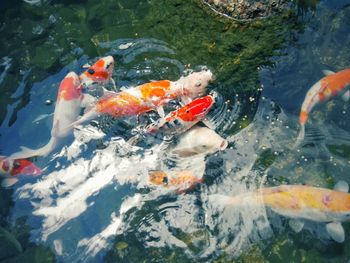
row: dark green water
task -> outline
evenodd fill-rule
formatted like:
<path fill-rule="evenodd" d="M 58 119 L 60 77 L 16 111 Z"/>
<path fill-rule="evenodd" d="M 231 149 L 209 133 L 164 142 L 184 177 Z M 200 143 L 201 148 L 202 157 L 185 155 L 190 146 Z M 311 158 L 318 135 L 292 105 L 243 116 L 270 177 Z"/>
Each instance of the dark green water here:
<path fill-rule="evenodd" d="M 306 146 L 297 151 L 290 149 L 297 132 L 297 115 L 305 93 L 312 84 L 322 77 L 322 69 L 339 70 L 349 66 L 350 1 L 298 1 L 299 6 L 278 16 L 248 23 L 238 23 L 216 16 L 198 1 L 173 0 L 143 1 L 126 0 L 82 1 L 45 1 L 38 5 L 30 5 L 21 1 L 5 1 L 0 4 L 0 91 L 0 154 L 9 155 L 24 145 L 34 148 L 44 144 L 50 136 L 51 124 L 49 117 L 41 121 L 35 121 L 38 116 L 52 113 L 55 105 L 44 105 L 47 99 L 55 100 L 57 86 L 68 70 L 81 72 L 83 65 L 101 56 L 112 55 L 116 61 L 115 78 L 118 88 L 124 85 L 134 85 L 156 79 L 178 79 L 186 69 L 195 69 L 205 65 L 217 76 L 210 88 L 218 91 L 225 100 L 231 100 L 227 107 L 215 120 L 219 123 L 216 130 L 231 142 L 227 151 L 198 160 L 173 165 L 159 157 L 154 164 L 146 158 L 154 158 L 147 152 L 140 154 L 117 143 L 121 135 L 130 136 L 130 129 L 136 126 L 132 121 L 101 120 L 101 129 L 107 136 L 89 141 L 82 134 L 84 144 L 78 144 L 79 154 L 72 153 L 74 144 L 67 151 L 70 158 L 61 155 L 35 159 L 38 165 L 47 169 L 41 178 L 31 179 L 25 178 L 15 185 L 14 191 L 1 189 L 1 225 L 7 232 L 3 236 L 4 242 L 12 246 L 10 255 L 0 253 L 0 259 L 9 262 L 45 262 L 52 261 L 54 252 L 59 262 L 333 262 L 347 262 L 350 257 L 349 238 L 349 224 L 344 224 L 347 239 L 340 245 L 325 237 L 323 225 L 310 223 L 298 234 L 289 229 L 287 220 L 271 212 L 255 215 L 243 210 L 240 215 L 227 211 L 216 212 L 208 203 L 207 195 L 217 193 L 229 195 L 259 186 L 263 182 L 268 186 L 283 184 L 305 184 L 330 188 L 339 180 L 349 181 L 349 131 L 348 105 L 339 99 L 315 109 Z M 160 189 L 151 189 L 142 182 L 123 181 L 122 176 L 144 174 L 132 166 L 157 167 L 170 166 L 203 165 L 205 182 L 187 194 L 175 195 Z M 115 142 L 119 148 L 109 167 L 102 160 L 110 158 L 107 151 Z M 121 209 L 128 199 L 136 201 L 129 209 Z M 97 155 L 105 148 L 99 165 Z M 132 43 L 131 47 L 124 49 L 119 46 Z M 89 172 L 76 167 L 85 167 L 88 162 Z M 22 223 L 14 224 L 16 218 L 22 218 Z"/>

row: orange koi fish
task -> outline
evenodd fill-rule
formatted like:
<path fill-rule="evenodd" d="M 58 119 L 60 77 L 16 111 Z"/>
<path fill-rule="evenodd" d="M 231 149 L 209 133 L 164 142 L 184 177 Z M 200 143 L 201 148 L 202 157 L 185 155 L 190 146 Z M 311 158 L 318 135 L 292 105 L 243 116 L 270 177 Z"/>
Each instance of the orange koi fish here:
<path fill-rule="evenodd" d="M 30 149 L 22 146 L 21 148 L 22 150 L 9 156 L 8 159 L 24 159 L 35 156 L 45 156 L 49 154 L 59 143 L 61 139 L 69 135 L 73 129 L 70 125 L 78 118 L 80 111 L 80 107 L 83 99 L 82 88 L 78 75 L 73 72 L 69 72 L 66 76 L 61 82 L 59 87 L 54 115 L 53 120 L 53 126 L 51 132 L 51 137 L 49 141 L 46 145 L 41 148 L 37 149 Z"/>
<path fill-rule="evenodd" d="M 189 171 L 174 171 L 167 173 L 163 171 L 153 171 L 149 173 L 149 180 L 152 184 L 165 187 L 166 188 L 175 188 L 177 193 L 181 193 L 187 190 L 191 189 L 196 185 L 203 182 L 203 178 L 199 178 L 194 175 Z"/>
<path fill-rule="evenodd" d="M 209 70 L 203 70 L 203 71 L 193 73 L 174 82 L 167 80 L 156 81 L 148 83 L 132 88 L 114 94 L 110 94 L 100 99 L 93 108 L 92 108 L 77 121 L 72 125 L 77 125 L 90 120 L 101 115 L 108 115 L 116 118 L 137 115 L 154 110 L 157 110 L 161 117 L 164 117 L 164 111 L 162 106 L 172 100 L 181 97 L 185 100 L 196 97 L 204 93 L 207 86 L 213 75 Z"/>
<path fill-rule="evenodd" d="M 0 156 L 0 173 L 1 177 L 5 177 L 2 182 L 2 187 L 7 187 L 11 186 L 17 182 L 18 180 L 16 177 L 20 175 L 30 175 L 37 176 L 41 174 L 41 169 L 39 168 L 31 162 L 25 159 L 17 159 L 7 160 L 5 156 Z"/>
<path fill-rule="evenodd" d="M 327 75 L 320 80 L 311 87 L 307 93 L 302 105 L 299 118 L 299 122 L 301 127 L 297 140 L 297 144 L 304 139 L 305 132 L 305 125 L 309 117 L 310 112 L 316 104 L 320 102 L 324 102 L 335 96 L 339 94 L 343 94 L 343 99 L 347 101 L 350 96 L 349 83 L 350 85 L 350 69 L 345 69 L 336 73 L 329 71 L 322 71 Z"/>
<path fill-rule="evenodd" d="M 81 83 L 86 87 L 90 87 L 96 84 L 107 84 L 108 82 L 112 82 L 112 83 L 115 88 L 115 83 L 113 79 L 112 80 L 112 75 L 114 67 L 114 60 L 112 56 L 107 56 L 101 58 L 91 66 L 87 67 L 89 68 L 79 76 Z"/>
<path fill-rule="evenodd" d="M 346 221 L 350 221 L 350 194 L 347 193 L 349 187 L 346 182 L 342 181 L 335 186 L 335 190 L 314 187 L 302 185 L 283 185 L 276 187 L 260 189 L 256 191 L 231 197 L 216 195 L 211 196 L 216 200 L 227 205 L 241 205 L 248 206 L 262 204 L 270 208 L 275 212 L 281 215 L 298 220 L 291 221 L 290 225 L 294 230 L 298 232 L 302 230 L 304 223 L 299 219 L 304 219 L 317 222 L 322 222 L 327 223 L 326 229 L 332 239 L 338 242 L 343 242 L 345 238 L 344 230 L 340 223 Z"/>
<path fill-rule="evenodd" d="M 147 129 L 148 133 L 161 132 L 172 135 L 184 132 L 189 129 L 197 123 L 205 119 L 207 114 L 215 102 L 214 96 L 208 95 L 203 97 L 195 99 L 193 101 L 177 110 L 171 112 L 166 116 L 158 121 L 150 125 Z"/>

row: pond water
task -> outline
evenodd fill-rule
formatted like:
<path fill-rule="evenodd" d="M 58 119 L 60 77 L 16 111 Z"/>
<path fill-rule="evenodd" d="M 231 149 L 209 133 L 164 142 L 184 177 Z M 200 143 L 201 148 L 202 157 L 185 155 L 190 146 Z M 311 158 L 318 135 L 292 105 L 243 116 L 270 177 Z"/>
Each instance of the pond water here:
<path fill-rule="evenodd" d="M 22 177 L 10 190 L 1 188 L 1 230 L 7 233 L 3 239 L 14 250 L 9 254 L 4 253 L 5 247 L 0 247 L 0 260 L 11 262 L 81 262 L 348 262 L 350 258 L 349 224 L 344 222 L 345 242 L 338 243 L 329 238 L 324 224 L 308 221 L 298 234 L 290 227 L 289 219 L 263 207 L 225 207 L 217 195 L 232 196 L 259 188 L 288 184 L 302 184 L 332 189 L 339 180 L 348 181 L 350 164 L 349 103 L 337 98 L 316 107 L 312 112 L 303 144 L 293 148 L 299 130 L 298 119 L 301 104 L 308 89 L 323 76 L 322 69 L 337 71 L 348 67 L 350 56 L 350 1 L 299 1 L 296 7 L 277 16 L 247 23 L 238 23 L 216 15 L 198 1 L 172 0 L 145 1 L 117 0 L 42 1 L 36 4 L 19 1 L 3 1 L 0 5 L 0 30 L 2 37 L 0 53 L 0 154 L 7 156 L 19 150 L 21 146 L 38 149 L 49 141 L 55 104 L 46 102 L 55 100 L 59 83 L 69 71 L 82 72 L 84 63 L 92 63 L 102 56 L 112 55 L 116 62 L 113 76 L 118 90 L 154 80 L 165 79 L 176 80 L 190 71 L 206 66 L 216 77 L 207 89 L 216 91 L 220 97 L 208 117 L 217 133 L 228 141 L 227 149 L 211 154 L 200 154 L 189 157 L 174 157 L 172 151 L 181 140 L 181 135 L 170 138 L 149 138 L 133 146 L 127 142 L 141 126 L 158 117 L 154 112 L 144 116 L 119 119 L 101 117 L 79 129 L 49 156 L 30 159 L 44 171 L 39 177 Z M 155 170 L 170 172 L 189 171 L 205 181 L 180 194 L 168 187 L 151 185 L 148 172 Z"/>

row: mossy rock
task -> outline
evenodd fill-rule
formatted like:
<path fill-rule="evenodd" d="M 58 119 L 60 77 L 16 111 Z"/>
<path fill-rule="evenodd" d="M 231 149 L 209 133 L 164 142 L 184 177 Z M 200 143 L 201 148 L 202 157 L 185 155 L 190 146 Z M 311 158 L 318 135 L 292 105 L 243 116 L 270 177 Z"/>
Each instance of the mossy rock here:
<path fill-rule="evenodd" d="M 42 246 L 37 246 L 35 247 L 31 247 L 27 249 L 21 254 L 15 257 L 9 258 L 1 262 L 4 263 L 47 263 L 56 262 L 56 260 L 54 255 L 49 249 Z"/>
<path fill-rule="evenodd" d="M 11 233 L 4 229 L 5 228 L 0 227 L 0 260 L 7 258 L 12 257 L 21 253 L 22 251 L 22 247 L 20 243 L 18 241 Z"/>

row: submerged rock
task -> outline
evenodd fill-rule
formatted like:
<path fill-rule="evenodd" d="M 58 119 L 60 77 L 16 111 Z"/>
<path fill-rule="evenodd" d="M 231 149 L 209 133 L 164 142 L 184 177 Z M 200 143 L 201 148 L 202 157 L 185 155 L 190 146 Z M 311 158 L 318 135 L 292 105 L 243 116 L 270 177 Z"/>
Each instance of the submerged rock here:
<path fill-rule="evenodd" d="M 10 257 L 14 256 L 22 252 L 22 247 L 20 243 L 18 241 L 11 233 L 4 229 L 5 228 L 0 227 L 0 260 Z"/>
<path fill-rule="evenodd" d="M 250 20 L 260 18 L 264 18 L 276 13 L 280 12 L 284 10 L 289 6 L 291 1 L 285 0 L 262 0 L 258 1 L 246 0 L 203 0 L 203 2 L 211 7 L 215 11 L 223 15 L 226 15 L 234 19 L 239 20 Z"/>

